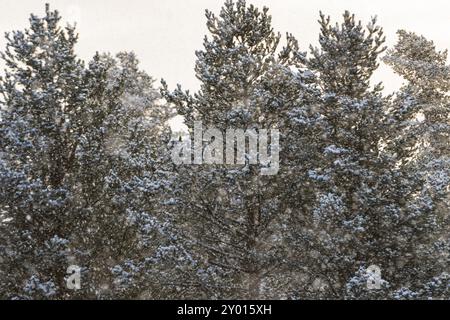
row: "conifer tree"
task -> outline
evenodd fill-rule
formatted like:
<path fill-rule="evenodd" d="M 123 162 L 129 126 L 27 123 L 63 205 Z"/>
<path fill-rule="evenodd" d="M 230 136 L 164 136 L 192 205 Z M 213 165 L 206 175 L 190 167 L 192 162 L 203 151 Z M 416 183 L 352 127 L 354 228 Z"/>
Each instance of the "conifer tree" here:
<path fill-rule="evenodd" d="M 51 11 L 47 4 L 45 17 L 41 18 L 31 14 L 29 29 L 6 34 L 7 48 L 2 57 L 8 69 L 1 83 L 4 107 L 1 120 L 2 180 L 1 205 L 8 222 L 2 226 L 2 255 L 4 259 L 2 273 L 11 275 L 1 292 L 11 292 L 21 297 L 54 297 L 60 294 L 59 289 L 65 286 L 64 276 L 67 266 L 64 257 L 68 249 L 70 221 L 75 218 L 70 210 L 70 188 L 67 182 L 70 177 L 70 168 L 74 162 L 77 143 L 76 136 L 81 124 L 77 120 L 88 90 L 83 79 L 83 64 L 76 56 L 73 49 L 77 36 L 73 27 L 61 28 L 58 24 L 60 17 L 57 11 Z"/>
<path fill-rule="evenodd" d="M 368 35 L 363 32 L 360 22 L 356 24 L 353 17 L 346 11 L 343 26 L 334 28 L 328 27 L 329 19 L 321 15 L 322 34 L 320 40 L 322 50 L 314 49 L 309 65 L 317 75 L 323 91 L 323 100 L 319 112 L 324 116 L 322 140 L 318 142 L 323 156 L 310 176 L 315 182 L 316 203 L 312 208 L 308 219 L 297 235 L 309 249 L 311 259 L 304 259 L 313 263 L 306 267 L 313 276 L 309 278 L 310 284 L 300 290 L 299 296 L 365 298 L 396 297 L 405 283 L 423 283 L 419 276 L 420 272 L 435 275 L 428 269 L 431 265 L 422 262 L 433 256 L 427 254 L 432 248 L 431 238 L 436 237 L 436 230 L 443 226 L 438 214 L 425 206 L 430 196 L 426 192 L 420 193 L 421 179 L 413 172 L 397 166 L 405 160 L 406 153 L 391 153 L 386 146 L 391 144 L 393 137 L 392 127 L 397 127 L 398 123 L 389 107 L 389 101 L 380 94 L 381 84 L 373 89 L 369 88 L 369 81 L 378 64 L 377 60 L 383 40 L 382 32 L 373 20 L 368 26 Z M 367 290 L 368 273 L 367 269 L 374 264 L 381 269 L 381 290 Z M 334 74 L 337 69 L 346 72 Z M 371 39 L 375 32 L 377 38 Z M 329 52 L 334 53 L 331 60 Z"/>
<path fill-rule="evenodd" d="M 283 231 L 288 217 L 288 205 L 282 191 L 289 173 L 286 167 L 281 164 L 280 172 L 274 176 L 261 176 L 257 165 L 250 164 L 248 157 L 244 165 L 232 165 L 188 166 L 180 168 L 179 180 L 183 187 L 176 196 L 178 203 L 175 207 L 185 229 L 185 233 L 189 233 L 192 252 L 195 259 L 194 275 L 178 283 L 195 283 L 206 297 L 241 298 L 284 297 L 289 281 L 282 272 L 287 266 L 287 255 Z M 281 133 L 280 142 L 286 139 L 283 129 L 293 106 L 308 105 L 314 96 L 307 84 L 310 75 L 303 70 L 304 54 L 300 52 L 296 41 L 291 35 L 287 35 L 286 46 L 279 49 L 280 35 L 273 31 L 267 7 L 261 10 L 240 0 L 236 2 L 227 1 L 218 16 L 209 11 L 206 12 L 207 26 L 211 36 L 205 38 L 203 51 L 197 51 L 196 76 L 201 82 L 201 90 L 193 95 L 178 88 L 172 93 L 164 86 L 163 95 L 185 117 L 187 125 L 193 128 L 193 121 L 202 120 L 204 128 L 211 126 L 224 130 L 228 128 L 248 130 L 279 129 Z"/>
<path fill-rule="evenodd" d="M 408 206 L 409 214 L 415 223 L 408 237 L 412 247 L 407 266 L 400 274 L 408 276 L 402 279 L 403 288 L 395 295 L 399 298 L 447 298 L 450 290 L 445 285 L 448 280 L 449 224 L 448 212 L 450 208 L 449 197 L 449 173 L 450 168 L 449 155 L 449 103 L 447 95 L 449 88 L 450 67 L 446 65 L 447 52 L 437 51 L 433 42 L 411 32 L 400 30 L 398 42 L 384 57 L 384 61 L 392 67 L 394 71 L 407 81 L 395 96 L 390 108 L 392 116 L 391 138 L 388 150 L 398 156 L 400 169 L 409 185 L 415 185 L 415 192 Z"/>
<path fill-rule="evenodd" d="M 2 56 L 8 67 L 0 87 L 3 99 L 0 126 L 1 135 L 0 200 L 2 220 L 0 227 L 1 277 L 0 296 L 6 298 L 43 298 L 62 299 L 72 297 L 92 298 L 121 296 L 121 276 L 114 267 L 124 264 L 129 259 L 143 259 L 153 233 L 145 228 L 152 219 L 166 181 L 162 166 L 167 129 L 165 125 L 171 113 L 156 103 L 160 96 L 153 86 L 153 79 L 138 69 L 138 62 L 134 54 L 121 53 L 115 58 L 105 55 L 96 55 L 87 69 L 74 53 L 77 36 L 73 27 L 60 28 L 60 15 L 46 6 L 46 15 L 42 18 L 32 15 L 30 19 L 31 28 L 6 35 L 8 42 L 6 51 Z M 81 290 L 70 291 L 66 285 L 67 269 L 71 264 L 81 267 Z M 152 242 L 153 249 L 158 243 Z"/>
<path fill-rule="evenodd" d="M 345 10 L 342 24 L 332 25 L 330 17 L 324 15 L 321 11 L 319 23 L 321 28 L 321 32 L 319 38 L 320 48 L 310 47 L 312 56 L 308 61 L 308 65 L 311 70 L 315 70 L 319 76 L 319 82 L 324 92 L 329 92 L 333 94 L 342 95 L 358 98 L 363 97 L 370 87 L 370 79 L 372 74 L 378 67 L 378 56 L 386 49 L 383 45 L 385 41 L 382 28 L 376 24 L 375 16 L 365 28 L 360 21 L 356 21 L 355 15 Z"/>

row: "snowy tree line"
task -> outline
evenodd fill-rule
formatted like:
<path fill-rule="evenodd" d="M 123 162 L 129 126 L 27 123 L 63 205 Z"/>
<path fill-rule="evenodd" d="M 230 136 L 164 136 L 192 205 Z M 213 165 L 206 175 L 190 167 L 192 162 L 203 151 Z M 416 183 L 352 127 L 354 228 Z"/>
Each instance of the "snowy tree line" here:
<path fill-rule="evenodd" d="M 431 40 L 400 29 L 396 46 L 386 49 L 383 31 L 374 18 L 365 24 L 346 11 L 338 24 L 321 12 L 319 46 L 303 51 L 292 34 L 275 33 L 267 7 L 260 9 L 240 1 L 226 1 L 218 14 L 206 10 L 208 32 L 201 50 L 196 52 L 195 74 L 202 86 L 193 94 L 180 86 L 171 90 L 163 80 L 160 86 L 141 68 L 134 53 L 96 54 L 88 63 L 79 59 L 74 51 L 78 36 L 74 26 L 63 27 L 58 13 L 47 6 L 44 17 L 31 15 L 29 29 L 6 33 L 7 45 L 1 56 L 6 66 L 0 82 L 0 298 L 7 299 L 364 299 L 450 299 L 450 261 L 450 143 L 449 101 L 450 75 L 446 51 L 438 51 Z M 169 157 L 174 143 L 167 122 L 176 114 L 182 115 L 190 129 L 196 120 L 217 128 L 280 129 L 280 169 L 277 175 L 262 176 L 257 165 L 175 165 Z M 406 81 L 398 92 L 386 97 L 381 83 L 374 86 L 369 82 L 381 59 Z M 81 288 L 73 291 L 67 287 L 67 266 L 81 266 Z M 381 287 L 375 290 L 367 288 L 367 268 L 374 264 L 381 269 Z"/>

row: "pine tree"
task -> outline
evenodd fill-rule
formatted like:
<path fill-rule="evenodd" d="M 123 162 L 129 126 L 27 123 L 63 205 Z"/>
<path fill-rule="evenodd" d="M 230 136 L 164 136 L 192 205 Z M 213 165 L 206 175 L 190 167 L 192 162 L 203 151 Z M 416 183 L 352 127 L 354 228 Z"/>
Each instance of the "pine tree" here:
<path fill-rule="evenodd" d="M 170 111 L 157 103 L 159 95 L 153 84 L 153 79 L 138 69 L 138 62 L 134 54 L 120 53 L 117 58 L 97 54 L 86 69 L 74 52 L 77 36 L 73 27 L 60 28 L 60 15 L 47 6 L 45 17 L 30 16 L 31 29 L 7 35 L 8 45 L 3 57 L 8 68 L 0 88 L 3 97 L 0 127 L 1 133 L 1 212 L 2 216 L 0 249 L 2 258 L 0 273 L 2 278 L 0 295 L 5 298 L 45 298 L 60 299 L 72 297 L 84 298 L 123 297 L 123 274 L 119 274 L 118 267 L 131 259 L 144 259 L 151 247 L 155 250 L 159 244 L 151 241 L 154 231 L 149 228 L 167 181 L 162 165 L 167 133 L 166 122 L 170 116 Z M 71 264 L 82 267 L 81 290 L 72 292 L 66 288 L 66 271 Z"/>
<path fill-rule="evenodd" d="M 376 24 L 376 18 L 372 18 L 371 22 L 367 25 L 365 30 L 361 22 L 355 20 L 355 16 L 346 10 L 343 16 L 344 20 L 342 24 L 334 26 L 330 24 L 330 16 L 326 17 L 321 11 L 319 23 L 321 27 L 321 33 L 319 38 L 320 48 L 310 47 L 312 56 L 308 61 L 308 67 L 318 73 L 319 77 L 319 82 L 324 92 L 329 92 L 333 94 L 360 98 L 364 96 L 370 86 L 370 78 L 373 72 L 377 69 L 379 64 L 377 60 L 380 54 L 387 48 L 383 46 L 385 39 L 382 28 Z"/>
<path fill-rule="evenodd" d="M 186 235 L 194 261 L 189 270 L 174 284 L 182 289 L 182 297 L 192 297 L 193 287 L 201 291 L 203 297 L 244 298 L 284 297 L 290 280 L 282 271 L 287 268 L 288 255 L 283 232 L 289 215 L 287 197 L 282 191 L 288 183 L 289 170 L 282 163 L 277 176 L 261 176 L 257 165 L 250 164 L 248 157 L 244 165 L 180 166 L 177 180 L 181 187 L 176 196 L 177 204 L 174 208 L 179 216 L 179 224 Z M 297 42 L 291 35 L 287 36 L 286 47 L 279 49 L 280 35 L 273 31 L 267 8 L 259 9 L 242 1 L 227 1 L 218 16 L 206 11 L 207 26 L 211 36 L 205 38 L 203 51 L 197 51 L 196 76 L 201 82 L 201 90 L 193 95 L 178 88 L 172 93 L 164 86 L 163 95 L 185 118 L 186 124 L 192 128 L 194 121 L 202 120 L 204 129 L 210 126 L 223 130 L 230 128 L 261 130 L 278 128 L 281 132 L 281 141 L 287 138 L 284 134 L 283 127 L 288 121 L 288 115 L 293 107 L 308 103 L 314 96 L 307 84 L 309 75 L 302 68 L 304 54 L 299 52 Z M 191 284 L 186 288 L 182 284 Z"/>
<path fill-rule="evenodd" d="M 168 153 L 165 149 L 169 139 L 167 121 L 171 115 L 171 111 L 158 103 L 159 94 L 153 85 L 154 80 L 139 68 L 138 61 L 133 53 L 119 53 L 115 58 L 109 55 L 96 55 L 89 65 L 86 76 L 90 91 L 82 121 L 85 129 L 81 137 L 77 157 L 76 175 L 73 180 L 76 191 L 76 210 L 84 213 L 83 223 L 79 223 L 73 238 L 79 252 L 72 257 L 86 268 L 85 279 L 86 294 L 96 297 L 116 297 L 134 298 L 151 289 L 151 283 L 140 283 L 131 290 L 129 288 L 131 273 L 125 270 L 132 268 L 133 263 L 140 263 L 158 249 L 156 222 L 156 213 L 164 200 L 162 196 L 169 184 L 164 166 L 168 159 Z"/>
<path fill-rule="evenodd" d="M 326 17 L 321 13 L 319 22 L 321 26 L 320 48 L 311 48 L 311 56 L 306 63 L 313 73 L 321 90 L 321 96 L 316 107 L 318 116 L 313 127 L 315 131 L 311 160 L 306 172 L 307 186 L 310 191 L 308 197 L 300 197 L 293 213 L 298 217 L 291 222 L 290 241 L 294 244 L 293 251 L 299 262 L 298 267 L 304 270 L 304 283 L 293 295 L 297 297 L 342 297 L 346 295 L 346 284 L 354 272 L 379 260 L 383 245 L 377 243 L 381 240 L 380 230 L 381 222 L 376 214 L 382 210 L 386 195 L 383 189 L 391 177 L 385 170 L 390 166 L 390 160 L 383 156 L 379 144 L 385 137 L 385 124 L 384 106 L 385 100 L 380 93 L 382 87 L 378 84 L 374 89 L 370 89 L 370 79 L 378 64 L 377 57 L 384 49 L 383 45 L 384 39 L 382 28 L 376 25 L 376 20 L 372 19 L 365 31 L 361 21 L 355 21 L 355 16 L 346 11 L 343 16 L 344 22 L 334 27 L 330 25 L 330 17 Z"/>
<path fill-rule="evenodd" d="M 313 56 L 308 64 L 317 75 L 323 91 L 323 99 L 319 113 L 323 115 L 323 132 L 317 146 L 322 150 L 322 157 L 318 158 L 317 169 L 311 172 L 311 177 L 315 182 L 316 203 L 294 239 L 301 239 L 299 247 L 309 253 L 309 258 L 302 257 L 310 274 L 309 285 L 298 291 L 298 296 L 348 298 L 368 298 L 397 297 L 405 283 L 413 283 L 412 288 L 425 281 L 419 274 L 437 275 L 429 270 L 430 265 L 423 262 L 430 258 L 429 250 L 433 250 L 431 241 L 442 224 L 439 220 L 439 214 L 428 207 L 429 193 L 420 189 L 423 179 L 412 171 L 398 165 L 407 161 L 407 152 L 391 152 L 390 147 L 395 137 L 395 130 L 400 124 L 392 113 L 389 101 L 380 94 L 381 84 L 370 90 L 369 81 L 377 65 L 377 60 L 383 40 L 381 30 L 373 21 L 369 24 L 367 36 L 363 31 L 360 22 L 356 24 L 353 16 L 346 12 L 344 16 L 344 24 L 339 28 L 328 27 L 329 19 L 321 15 L 322 34 L 320 40 L 323 49 L 313 49 Z M 382 272 L 381 290 L 367 290 L 368 274 L 366 270 L 371 265 L 377 265 Z M 335 71 L 346 70 L 337 74 L 340 80 L 336 80 Z M 371 39 L 373 32 L 377 34 L 375 40 Z M 361 59 L 352 57 L 372 57 L 369 59 Z M 403 147 L 397 144 L 397 151 Z"/>
<path fill-rule="evenodd" d="M 46 15 L 42 18 L 32 15 L 30 19 L 30 29 L 5 35 L 8 42 L 6 51 L 2 56 L 8 69 L 1 83 L 1 92 L 4 98 L 4 108 L 1 121 L 2 179 L 1 206 L 8 223 L 2 225 L 2 254 L 4 261 L 2 273 L 11 275 L 2 289 L 2 296 L 7 297 L 11 294 L 20 297 L 63 297 L 59 289 L 65 286 L 64 276 L 67 266 L 63 258 L 67 250 L 69 241 L 68 226 L 73 218 L 69 209 L 70 188 L 67 183 L 74 160 L 77 142 L 76 137 L 80 124 L 76 120 L 84 101 L 87 90 L 83 80 L 83 64 L 76 57 L 73 50 L 77 37 L 73 27 L 61 28 L 58 24 L 60 17 L 57 11 L 50 11 L 47 4 Z"/>
<path fill-rule="evenodd" d="M 409 205 L 409 214 L 415 223 L 413 229 L 409 231 L 409 240 L 414 248 L 408 260 L 408 266 L 398 273 L 403 276 L 402 281 L 404 287 L 396 294 L 398 298 L 448 298 L 449 292 L 445 284 L 448 280 L 448 255 L 450 243 L 448 235 L 448 212 L 450 208 L 449 197 L 449 172 L 450 168 L 449 155 L 449 103 L 447 95 L 449 88 L 450 67 L 446 65 L 447 52 L 438 52 L 433 42 L 411 32 L 400 30 L 398 42 L 393 49 L 389 50 L 384 60 L 393 70 L 407 81 L 396 95 L 390 109 L 394 125 L 391 130 L 392 136 L 389 151 L 398 156 L 400 161 L 400 169 L 410 185 L 415 185 L 415 191 Z"/>

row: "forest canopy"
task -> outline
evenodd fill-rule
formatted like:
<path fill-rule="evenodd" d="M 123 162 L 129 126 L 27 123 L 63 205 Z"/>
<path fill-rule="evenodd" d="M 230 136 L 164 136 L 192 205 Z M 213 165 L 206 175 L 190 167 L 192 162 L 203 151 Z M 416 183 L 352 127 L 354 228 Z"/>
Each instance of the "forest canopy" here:
<path fill-rule="evenodd" d="M 0 56 L 6 66 L 0 77 L 0 299 L 450 299 L 450 99 L 450 67 L 447 63 L 447 51 L 439 51 L 431 40 L 410 31 L 398 30 L 396 46 L 386 48 L 384 31 L 375 19 L 360 22 L 350 11 L 333 19 L 320 11 L 318 45 L 302 49 L 292 33 L 281 34 L 273 28 L 269 8 L 258 8 L 242 0 L 225 2 L 220 12 L 205 11 L 208 34 L 196 54 L 194 73 L 201 84 L 199 90 L 192 93 L 181 85 L 170 89 L 164 80 L 158 81 L 142 70 L 134 52 L 98 53 L 86 62 L 76 54 L 78 34 L 75 26 L 61 24 L 61 15 L 47 4 L 43 16 L 31 14 L 28 28 L 5 34 L 7 43 Z M 188 139 L 196 122 L 202 122 L 205 128 L 240 129 L 260 135 L 267 130 L 279 131 L 279 150 L 272 147 L 271 154 L 277 153 L 280 165 L 275 175 L 260 175 L 261 164 L 242 154 L 243 163 L 179 164 L 172 162 L 172 151 L 179 141 Z M 382 84 L 371 85 L 372 75 L 383 62 L 405 80 L 403 86 L 390 96 L 384 93 Z M 168 121 L 179 114 L 191 131 L 180 136 L 171 130 Z M 199 155 L 214 142 L 204 136 Z M 73 269 L 80 274 L 76 287 L 71 286 Z"/>

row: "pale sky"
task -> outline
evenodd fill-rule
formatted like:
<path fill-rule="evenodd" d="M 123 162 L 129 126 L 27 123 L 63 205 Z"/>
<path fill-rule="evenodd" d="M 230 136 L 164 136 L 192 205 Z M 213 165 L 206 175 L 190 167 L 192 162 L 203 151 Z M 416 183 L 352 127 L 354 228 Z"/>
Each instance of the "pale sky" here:
<path fill-rule="evenodd" d="M 77 51 L 81 58 L 89 60 L 96 51 L 116 53 L 123 50 L 135 52 L 141 62 L 141 68 L 145 70 L 159 82 L 160 78 L 165 78 L 171 88 L 180 82 L 184 88 L 195 90 L 199 86 L 194 74 L 195 50 L 202 49 L 202 41 L 206 32 L 204 11 L 207 8 L 217 13 L 224 1 L 220 0 L 82 0 L 76 1 L 72 0 L 0 0 L 0 32 L 4 32 L 28 27 L 28 17 L 31 12 L 42 16 L 44 12 L 44 2 L 50 2 L 51 8 L 59 10 L 65 21 L 72 22 L 76 19 L 80 36 Z M 283 34 L 288 31 L 294 34 L 299 41 L 303 51 L 308 49 L 309 44 L 317 44 L 319 29 L 317 21 L 319 10 L 332 16 L 332 20 L 340 22 L 343 10 L 349 10 L 366 23 L 374 15 L 378 16 L 379 22 L 384 28 L 388 46 L 392 46 L 396 40 L 396 30 L 403 29 L 416 32 L 434 41 L 440 50 L 450 48 L 450 2 L 446 0 L 311 0 L 307 1 L 303 0 L 254 0 L 246 2 L 252 3 L 259 7 L 268 6 L 272 15 L 274 29 Z M 382 64 L 373 81 L 377 82 L 382 80 L 388 92 L 400 87 L 401 80 Z M 5 49 L 5 39 L 0 37 L 0 51 Z"/>

